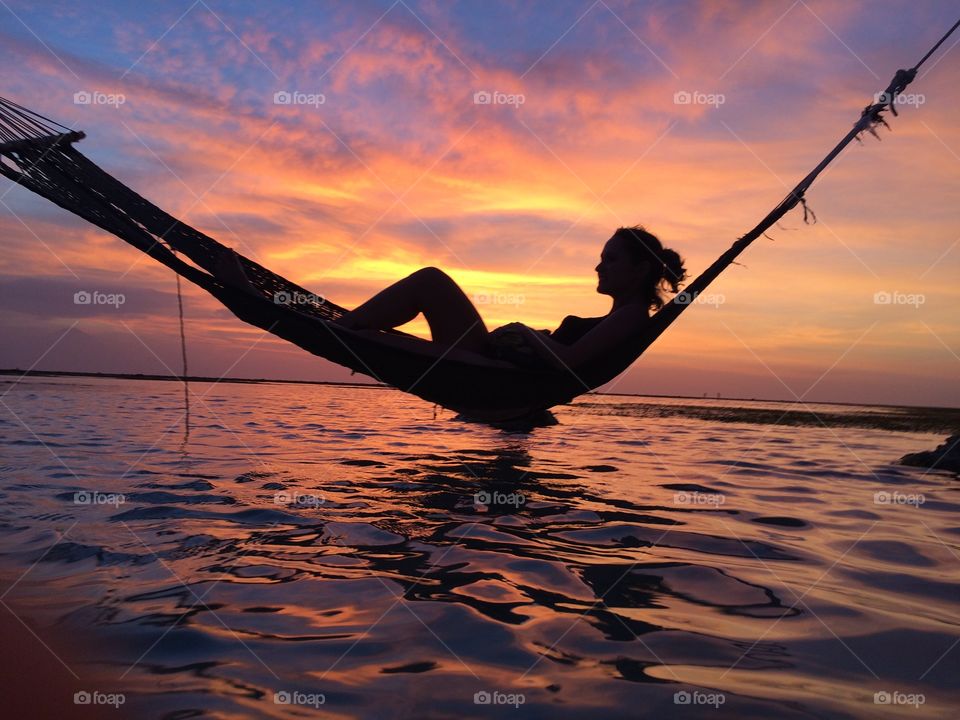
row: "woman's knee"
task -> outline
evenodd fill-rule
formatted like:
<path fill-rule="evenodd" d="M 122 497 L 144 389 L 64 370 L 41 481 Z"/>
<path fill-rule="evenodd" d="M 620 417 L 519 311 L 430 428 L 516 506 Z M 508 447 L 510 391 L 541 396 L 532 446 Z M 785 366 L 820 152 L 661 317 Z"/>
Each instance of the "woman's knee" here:
<path fill-rule="evenodd" d="M 449 281 L 452 279 L 443 271 L 437 267 L 429 266 L 420 269 L 414 272 L 412 276 L 429 281 Z"/>
<path fill-rule="evenodd" d="M 413 273 L 410 277 L 414 279 L 420 286 L 425 287 L 429 290 L 437 290 L 442 288 L 457 287 L 455 282 L 448 274 L 436 267 L 431 266 L 422 268 Z"/>

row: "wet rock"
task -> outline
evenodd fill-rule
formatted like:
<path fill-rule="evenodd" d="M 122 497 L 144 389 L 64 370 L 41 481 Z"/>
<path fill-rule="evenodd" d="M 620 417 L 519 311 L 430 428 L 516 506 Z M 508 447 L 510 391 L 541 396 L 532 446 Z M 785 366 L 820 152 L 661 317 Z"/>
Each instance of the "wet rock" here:
<path fill-rule="evenodd" d="M 960 434 L 950 437 L 934 450 L 907 454 L 902 457 L 899 462 L 904 465 L 931 468 L 956 472 L 960 472 Z"/>

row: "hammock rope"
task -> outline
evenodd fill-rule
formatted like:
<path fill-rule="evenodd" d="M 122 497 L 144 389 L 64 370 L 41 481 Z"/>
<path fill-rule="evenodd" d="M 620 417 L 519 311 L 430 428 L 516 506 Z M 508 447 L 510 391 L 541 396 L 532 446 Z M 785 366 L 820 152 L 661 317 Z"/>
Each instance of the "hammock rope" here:
<path fill-rule="evenodd" d="M 242 290 L 216 276 L 229 249 L 207 235 L 174 218 L 98 167 L 72 146 L 86 135 L 0 97 L 0 174 L 128 242 L 177 273 L 184 382 L 187 372 L 180 276 L 208 291 L 242 320 L 338 364 L 467 415 L 493 421 L 528 415 L 568 401 L 613 379 L 633 363 L 751 243 L 798 204 L 803 207 L 805 221 L 813 215 L 806 204 L 805 192 L 850 142 L 886 123 L 883 114 L 887 109 L 897 116 L 895 102 L 916 76 L 918 69 L 960 25 L 960 20 L 911 68 L 898 70 L 884 92 L 868 105 L 848 133 L 757 225 L 740 238 L 676 297 L 665 305 L 623 346 L 586 366 L 560 371 L 532 371 L 470 353 L 439 351 L 433 344 L 396 330 L 352 332 L 332 322 L 347 311 L 238 253 L 234 255 L 250 284 Z"/>
<path fill-rule="evenodd" d="M 930 50 L 911 68 L 897 70 L 893 78 L 884 91 L 875 96 L 875 102 L 866 106 L 862 111 L 860 117 L 851 129 L 809 174 L 805 176 L 763 220 L 733 244 L 718 260 L 687 286 L 684 292 L 689 296 L 695 297 L 700 293 L 758 237 L 798 204 L 803 205 L 805 222 L 810 211 L 806 204 L 805 193 L 823 171 L 853 140 L 858 139 L 866 131 L 876 136 L 875 128 L 879 125 L 888 126 L 881 113 L 888 109 L 896 116 L 895 105 L 898 97 L 914 79 L 920 66 L 941 46 L 960 25 L 959 19 Z M 662 333 L 692 302 L 681 303 L 673 302 L 665 306 L 653 317 L 653 323 Z"/>

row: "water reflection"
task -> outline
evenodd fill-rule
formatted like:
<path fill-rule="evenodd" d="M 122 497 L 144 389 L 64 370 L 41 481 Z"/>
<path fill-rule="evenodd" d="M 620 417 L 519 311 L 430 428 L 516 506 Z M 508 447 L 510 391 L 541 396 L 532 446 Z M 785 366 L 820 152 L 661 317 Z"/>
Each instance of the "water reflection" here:
<path fill-rule="evenodd" d="M 289 710 L 270 701 L 279 690 L 322 692 L 332 713 L 377 717 L 485 716 L 490 709 L 473 704 L 474 693 L 497 690 L 526 696 L 519 716 L 584 717 L 627 715 L 641 707 L 656 716 L 685 716 L 673 693 L 714 688 L 726 692 L 720 717 L 844 716 L 863 708 L 856 692 L 873 678 L 846 653 L 863 638 L 895 631 L 926 637 L 934 660 L 957 637 L 937 619 L 949 616 L 949 581 L 932 582 L 950 560 L 894 514 L 891 525 L 876 526 L 885 508 L 865 507 L 879 472 L 836 463 L 838 446 L 823 432 L 794 445 L 793 429 L 768 437 L 764 456 L 746 454 L 770 428 L 716 426 L 694 419 L 663 432 L 654 425 L 633 427 L 590 413 L 524 434 L 482 429 L 442 417 L 434 421 L 389 395 L 320 389 L 312 397 L 290 397 L 287 389 L 233 388 L 194 406 L 189 443 L 162 433 L 183 410 L 173 392 L 134 404 L 118 391 L 114 412 L 92 420 L 81 390 L 60 391 L 56 415 L 31 417 L 39 443 L 3 424 L 5 514 L 0 529 L 6 559 L 30 573 L 17 590 L 19 601 L 50 608 L 60 626 L 94 627 L 101 638 L 90 666 L 140 699 L 139 717 L 209 714 L 285 717 Z M 931 698 L 946 696 L 956 664 L 949 656 L 924 681 Z M 77 506 L 73 495 L 92 483 L 102 493 L 123 492 L 123 504 Z M 960 514 L 945 498 L 925 520 L 938 534 Z M 918 476 L 884 468 L 883 477 L 902 485 Z M 834 567 L 843 555 L 865 559 L 863 568 Z M 861 441 L 859 457 L 888 453 Z M 51 461 L 45 444 L 62 456 L 63 464 Z M 926 606 L 923 618 L 914 610 L 919 595 Z"/>

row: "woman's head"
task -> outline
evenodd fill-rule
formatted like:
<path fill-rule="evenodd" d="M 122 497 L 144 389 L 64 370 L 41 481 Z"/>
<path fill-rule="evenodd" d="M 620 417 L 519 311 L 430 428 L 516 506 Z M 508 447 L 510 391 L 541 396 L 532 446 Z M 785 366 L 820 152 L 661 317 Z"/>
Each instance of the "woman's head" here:
<path fill-rule="evenodd" d="M 653 311 L 663 306 L 666 292 L 678 292 L 680 283 L 688 276 L 681 257 L 672 249 L 664 248 L 658 238 L 640 226 L 627 228 L 619 227 L 605 245 L 601 255 L 601 260 L 596 269 L 599 279 L 597 292 L 614 297 L 615 304 L 638 296 Z"/>

